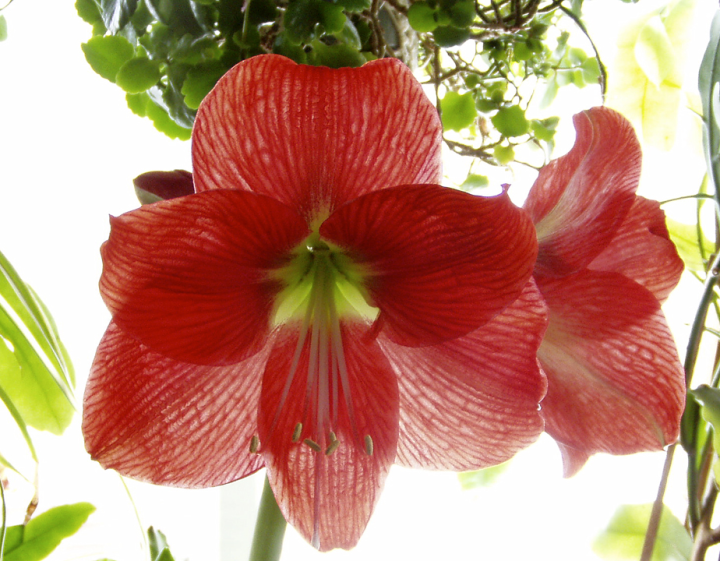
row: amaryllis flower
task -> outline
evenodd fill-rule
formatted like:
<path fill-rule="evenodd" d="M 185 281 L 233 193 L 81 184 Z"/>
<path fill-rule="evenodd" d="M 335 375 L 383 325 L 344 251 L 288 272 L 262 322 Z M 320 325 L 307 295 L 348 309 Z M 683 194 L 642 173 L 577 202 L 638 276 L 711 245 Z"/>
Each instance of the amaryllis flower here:
<path fill-rule="evenodd" d="M 641 168 L 641 149 L 631 125 L 619 114 L 607 108 L 595 108 L 574 116 L 577 138 L 572 151 L 543 168 L 524 205 L 537 228 L 539 254 L 534 277 L 549 308 L 549 325 L 537 356 L 548 378 L 548 393 L 541 404 L 547 432 L 560 444 L 567 475 L 577 472 L 595 452 L 622 454 L 658 449 L 676 440 L 684 404 L 684 376 L 675 345 L 660 306 L 679 279 L 683 265 L 669 237 L 660 204 L 635 195 Z"/>
<path fill-rule="evenodd" d="M 441 125 L 436 112 L 409 71 L 398 60 L 377 60 L 357 69 L 332 70 L 299 65 L 272 54 L 242 62 L 225 75 L 200 107 L 193 133 L 194 194 L 161 201 L 111 219 L 111 234 L 102 251 L 104 265 L 100 288 L 113 319 L 98 349 L 85 393 L 83 428 L 88 452 L 104 466 L 139 479 L 167 485 L 206 487 L 233 481 L 266 466 L 272 489 L 285 517 L 317 548 L 353 547 L 365 527 L 391 464 L 460 471 L 497 464 L 535 440 L 544 427 L 537 407 L 546 387 L 534 357 L 547 321 L 542 299 L 530 278 L 538 251 L 534 228 L 526 213 L 513 206 L 505 194 L 485 199 L 440 186 Z M 152 176 L 139 183 L 142 190 L 181 195 L 189 177 L 180 173 L 176 190 L 169 176 Z"/>

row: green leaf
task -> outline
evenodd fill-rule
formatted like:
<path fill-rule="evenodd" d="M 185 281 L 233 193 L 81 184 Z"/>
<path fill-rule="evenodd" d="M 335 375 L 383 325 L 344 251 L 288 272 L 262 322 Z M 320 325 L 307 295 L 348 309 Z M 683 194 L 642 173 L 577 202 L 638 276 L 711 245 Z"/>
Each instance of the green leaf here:
<path fill-rule="evenodd" d="M 431 32 L 439 25 L 436 16 L 436 10 L 430 6 L 427 2 L 421 1 L 412 4 L 408 10 L 407 16 L 409 25 L 416 31 L 422 33 L 427 32 Z"/>
<path fill-rule="evenodd" d="M 515 157 L 514 148 L 511 146 L 496 145 L 493 150 L 493 154 L 496 160 L 502 165 L 508 164 L 509 162 L 513 161 Z"/>
<path fill-rule="evenodd" d="M 95 72 L 104 78 L 114 83 L 117 75 L 121 67 L 134 56 L 134 49 L 128 40 L 121 36 L 104 36 L 100 37 L 93 37 L 88 42 L 81 45 L 87 61 Z"/>
<path fill-rule="evenodd" d="M 102 18 L 108 31 L 112 34 L 114 34 L 125 26 L 137 8 L 137 0 L 101 0 Z"/>
<path fill-rule="evenodd" d="M 338 43 L 328 46 L 323 41 L 315 40 L 311 42 L 313 48 L 312 52 L 309 56 L 309 60 L 316 65 L 326 66 L 331 68 L 350 67 L 358 67 L 367 62 L 363 55 L 350 45 L 343 43 Z"/>
<path fill-rule="evenodd" d="M 494 126 L 504 137 L 517 137 L 529 132 L 530 124 L 526 118 L 523 110 L 517 105 L 501 108 L 496 115 L 490 118 Z"/>
<path fill-rule="evenodd" d="M 488 177 L 483 175 L 473 174 L 468 174 L 468 175 L 463 183 L 460 187 L 465 190 L 488 187 L 490 182 Z"/>
<path fill-rule="evenodd" d="M 8 368 L 0 370 L 0 386 L 22 416 L 25 423 L 40 430 L 46 430 L 60 435 L 69 424 L 74 412 L 72 389 L 74 375 L 65 350 L 58 338 L 55 326 L 44 305 L 29 287 L 25 284 L 5 257 L 0 252 L 0 335 L 12 345 L 11 349 L 1 341 L 4 353 L 11 352 L 20 369 Z"/>
<path fill-rule="evenodd" d="M 454 3 L 449 10 L 449 13 L 452 25 L 461 28 L 466 28 L 470 26 L 474 20 L 476 15 L 475 6 L 475 2 L 472 0 L 460 0 Z"/>
<path fill-rule="evenodd" d="M 44 559 L 60 544 L 62 540 L 76 533 L 95 509 L 93 505 L 86 503 L 77 503 L 53 508 L 29 521 L 25 526 L 21 525 L 9 527 L 7 531 L 3 561 L 38 561 Z"/>
<path fill-rule="evenodd" d="M 103 23 L 102 27 L 105 27 L 103 22 L 101 10 L 100 6 L 96 0 L 76 0 L 75 7 L 78 14 L 84 21 L 94 26 L 99 23 Z"/>
<path fill-rule="evenodd" d="M 2 15 L 0 15 L 0 41 L 3 41 L 7 39 L 8 35 L 7 27 L 7 23 L 5 17 Z"/>
<path fill-rule="evenodd" d="M 674 70 L 675 60 L 675 54 L 673 46 L 660 16 L 656 15 L 648 20 L 642 28 L 638 36 L 634 49 L 636 61 L 651 83 L 658 87 Z"/>
<path fill-rule="evenodd" d="M 702 102 L 703 120 L 704 124 L 703 137 L 705 156 L 716 190 L 720 187 L 720 160 L 718 156 L 720 149 L 720 127 L 718 122 L 720 118 L 715 101 L 720 87 L 720 10 L 715 15 L 712 22 L 709 42 L 703 57 L 699 73 L 699 89 Z"/>
<path fill-rule="evenodd" d="M 652 504 L 644 505 L 623 505 L 615 513 L 604 532 L 598 536 L 593 544 L 593 551 L 602 558 L 611 561 L 635 561 L 640 558 L 646 531 L 649 522 Z M 668 508 L 664 506 L 653 554 L 652 561 L 689 561 L 693 543 L 683 524 L 677 519 Z"/>
<path fill-rule="evenodd" d="M 194 14 L 190 4 L 190 0 L 145 0 L 150 11 L 155 17 L 159 21 L 170 28 L 176 36 L 180 37 L 188 33 L 195 36 L 202 34 L 203 30 Z"/>
<path fill-rule="evenodd" d="M 720 389 L 715 388 L 705 385 L 689 391 L 702 406 L 700 411 L 703 419 L 713 427 L 713 445 L 716 452 L 720 449 Z M 715 477 L 717 483 L 719 472 L 719 465 L 716 459 L 714 466 Z"/>
<path fill-rule="evenodd" d="M 186 105 L 192 109 L 197 109 L 204 98 L 211 90 L 220 78 L 226 71 L 225 66 L 218 62 L 212 62 L 205 64 L 199 65 L 189 70 L 182 87 L 181 92 L 184 97 Z"/>
<path fill-rule="evenodd" d="M 151 561 L 174 561 L 174 558 L 171 553 L 165 535 L 158 530 L 155 530 L 152 526 L 148 528 L 148 538 L 150 550 Z"/>
<path fill-rule="evenodd" d="M 469 39 L 471 34 L 469 29 L 463 29 L 449 25 L 442 25 L 433 30 L 433 36 L 437 45 L 440 47 L 446 48 L 460 45 Z"/>
<path fill-rule="evenodd" d="M 679 254 L 688 270 L 698 273 L 704 274 L 706 270 L 706 265 L 699 247 L 697 225 L 684 224 L 667 217 L 666 222 L 671 239 L 677 249 Z M 702 234 L 702 245 L 705 257 L 709 256 L 715 252 L 715 245 Z"/>
<path fill-rule="evenodd" d="M 346 11 L 350 12 L 357 13 L 370 9 L 372 4 L 372 0 L 337 0 L 337 4 L 343 7 Z"/>
<path fill-rule="evenodd" d="M 156 84 L 161 79 L 161 74 L 159 66 L 159 62 L 143 57 L 137 57 L 126 62 L 119 70 L 116 76 L 116 84 L 129 94 L 135 94 L 144 92 Z"/>
<path fill-rule="evenodd" d="M 153 101 L 148 96 L 145 108 L 146 116 L 151 119 L 156 129 L 173 139 L 188 140 L 191 138 L 191 129 L 178 125 L 170 116 L 167 111 L 160 107 Z M 148 94 L 139 94 L 143 96 Z"/>
<path fill-rule="evenodd" d="M 531 130 L 536 139 L 547 142 L 551 142 L 554 138 L 556 128 L 559 122 L 559 118 L 555 117 L 545 119 L 543 120 L 532 120 L 530 123 Z"/>
<path fill-rule="evenodd" d="M 477 116 L 477 110 L 472 93 L 459 94 L 453 91 L 448 91 L 441 102 L 443 127 L 447 130 L 452 130 L 459 131 L 470 126 L 475 120 Z"/>

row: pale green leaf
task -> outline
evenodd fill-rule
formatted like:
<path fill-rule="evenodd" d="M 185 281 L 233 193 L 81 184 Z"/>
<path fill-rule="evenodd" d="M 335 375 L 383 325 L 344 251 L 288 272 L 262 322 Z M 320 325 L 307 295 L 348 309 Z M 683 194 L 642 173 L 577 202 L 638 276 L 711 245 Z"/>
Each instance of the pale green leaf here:
<path fill-rule="evenodd" d="M 7 23 L 5 17 L 2 15 L 0 15 L 0 41 L 3 41 L 7 39 L 8 35 L 7 27 Z"/>
<path fill-rule="evenodd" d="M 665 80 L 668 75 L 674 73 L 675 59 L 675 52 L 662 20 L 658 14 L 648 20 L 642 28 L 635 44 L 634 52 L 637 63 L 649 81 L 657 87 Z"/>
<path fill-rule="evenodd" d="M 637 561 L 640 557 L 651 512 L 652 504 L 643 505 L 622 505 L 615 513 L 604 532 L 597 537 L 593 544 L 593 551 L 604 560 L 611 561 Z M 692 548 L 692 540 L 682 523 L 663 505 L 663 511 L 652 557 L 652 561 L 689 561 Z"/>
<path fill-rule="evenodd" d="M 76 533 L 95 509 L 93 505 L 86 503 L 78 503 L 53 508 L 35 517 L 25 526 L 10 526 L 7 531 L 3 561 L 39 561 L 46 558 L 64 539 Z"/>
<path fill-rule="evenodd" d="M 708 256 L 714 253 L 715 249 L 715 245 L 703 235 L 700 241 L 698 239 L 698 230 L 696 225 L 685 224 L 674 220 L 670 218 L 666 218 L 666 222 L 671 239 L 675 246 L 687 269 L 691 271 L 704 274 L 707 266 L 703 258 L 703 254 L 700 250 L 699 244 L 702 243 L 704 255 Z"/>
<path fill-rule="evenodd" d="M 114 83 L 117 75 L 121 67 L 134 56 L 134 48 L 128 40 L 121 36 L 98 36 L 90 39 L 88 42 L 81 45 L 83 51 L 86 59 L 95 72 L 104 78 Z"/>
<path fill-rule="evenodd" d="M 472 93 L 460 94 L 449 90 L 441 101 L 443 126 L 447 130 L 459 131 L 470 126 L 475 120 L 477 116 L 477 110 Z"/>

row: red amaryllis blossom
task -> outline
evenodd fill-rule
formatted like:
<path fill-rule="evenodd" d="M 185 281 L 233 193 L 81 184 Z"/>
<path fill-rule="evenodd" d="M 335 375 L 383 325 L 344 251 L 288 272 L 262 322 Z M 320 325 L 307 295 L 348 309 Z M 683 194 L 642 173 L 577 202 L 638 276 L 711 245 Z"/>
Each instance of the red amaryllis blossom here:
<path fill-rule="evenodd" d="M 104 466 L 141 480 L 187 487 L 213 486 L 239 479 L 266 465 L 272 490 L 286 518 L 317 548 L 353 547 L 366 525 L 391 464 L 463 471 L 501 462 L 536 439 L 544 426 L 537 407 L 547 385 L 534 359 L 546 322 L 544 303 L 530 279 L 538 250 L 533 225 L 524 211 L 513 206 L 506 195 L 483 199 L 434 184 L 440 179 L 441 126 L 436 112 L 409 71 L 398 60 L 377 60 L 358 69 L 333 70 L 299 65 L 272 54 L 242 62 L 225 75 L 200 107 L 193 133 L 194 193 L 151 204 L 111 220 L 111 234 L 103 249 L 102 294 L 113 319 L 100 344 L 85 393 L 83 427 L 87 450 Z M 187 176 L 179 175 L 177 190 L 165 183 L 171 176 L 150 176 L 139 188 L 173 194 L 187 187 Z"/>
<path fill-rule="evenodd" d="M 684 375 L 673 340 L 660 306 L 679 279 L 683 265 L 669 237 L 660 204 L 635 195 L 641 168 L 641 149 L 631 125 L 619 114 L 607 108 L 595 108 L 574 116 L 577 138 L 572 151 L 543 168 L 524 205 L 537 228 L 539 254 L 534 277 L 549 309 L 549 325 L 537 356 L 548 379 L 548 393 L 541 404 L 547 432 L 560 444 L 567 476 L 573 474 L 596 452 L 619 454 L 658 449 L 676 440 L 685 400 Z"/>

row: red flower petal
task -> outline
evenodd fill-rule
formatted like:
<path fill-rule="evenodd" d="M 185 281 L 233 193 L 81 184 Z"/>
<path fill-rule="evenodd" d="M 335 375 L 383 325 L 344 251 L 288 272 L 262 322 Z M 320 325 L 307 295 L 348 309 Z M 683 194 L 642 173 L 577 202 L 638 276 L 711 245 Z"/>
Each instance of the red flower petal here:
<path fill-rule="evenodd" d="M 612 241 L 602 253 L 590 263 L 589 268 L 594 270 L 611 271 L 620 273 L 644 286 L 653 293 L 660 302 L 664 301 L 679 281 L 684 265 L 670 239 L 665 220 L 665 215 L 658 202 L 637 197 L 634 204 Z"/>
<path fill-rule="evenodd" d="M 268 332 L 274 296 L 280 287 L 267 274 L 286 263 L 292 250 L 308 233 L 305 223 L 295 212 L 277 201 L 251 193 L 231 190 L 218 190 L 148 205 L 111 220 L 111 235 L 102 250 L 104 268 L 100 284 L 102 295 L 116 322 L 121 328 L 155 351 L 179 360 L 201 364 L 229 364 L 247 358 L 263 345 Z"/>
<path fill-rule="evenodd" d="M 244 362 L 228 367 L 197 366 L 176 361 L 152 352 L 111 323 L 99 346 L 85 391 L 83 414 L 83 432 L 87 450 L 103 467 L 114 469 L 123 475 L 158 484 L 186 487 L 208 487 L 223 484 L 246 476 L 263 466 L 260 456 L 249 453 L 249 445 L 256 430 L 256 415 L 262 373 L 268 352 L 261 352 Z"/>
<path fill-rule="evenodd" d="M 632 205 L 640 174 L 641 160 L 640 145 L 629 122 L 617 112 L 600 106 L 574 116 L 577 135 L 575 145 L 569 153 L 542 168 L 524 206 L 536 226 L 539 245 L 537 272 L 542 275 L 561 276 L 576 272 L 583 268 L 607 246 Z"/>
<path fill-rule="evenodd" d="M 193 133 L 193 163 L 197 191 L 224 188 L 246 189 L 269 195 L 297 209 L 308 221 L 364 193 L 398 184 L 438 182 L 440 175 L 442 126 L 436 111 L 407 67 L 394 58 L 371 62 L 358 69 L 333 69 L 300 65 L 280 56 L 266 55 L 251 58 L 238 64 L 221 79 L 199 109 Z"/>
<path fill-rule="evenodd" d="M 188 195 L 194 192 L 192 173 L 184 170 L 176 170 L 172 171 L 159 171 L 147 172 L 140 175 L 133 180 L 136 191 L 144 192 L 154 196 L 161 200 L 165 200 Z"/>
<path fill-rule="evenodd" d="M 326 434 L 317 435 L 312 420 L 317 409 L 313 398 L 307 406 L 308 371 L 309 337 L 304 345 L 296 374 L 288 387 L 288 380 L 298 340 L 298 331 L 290 327 L 280 329 L 280 339 L 270 357 L 263 382 L 260 413 L 258 419 L 261 451 L 267 465 L 270 482 L 279 505 L 287 520 L 318 549 L 351 548 L 357 543 L 370 517 L 390 466 L 395 459 L 398 427 L 398 398 L 396 376 L 375 342 L 362 337 L 366 330 L 354 325 L 342 325 L 343 351 L 347 366 L 347 384 L 349 396 L 345 395 L 341 382 L 336 378 L 329 381 L 328 395 L 332 396 L 335 387 L 338 392 L 337 408 L 330 408 L 331 428 L 341 443 L 331 455 L 324 453 L 330 444 Z M 302 442 L 307 438 L 314 440 L 322 448 L 318 453 Z M 293 443 L 293 434 L 298 423 L 304 421 L 302 434 Z M 365 436 L 369 434 L 373 446 L 372 455 L 367 454 Z"/>
<path fill-rule="evenodd" d="M 684 376 L 675 345 L 657 301 L 647 289 L 619 274 L 595 271 L 585 271 L 559 280 L 539 279 L 538 284 L 550 310 L 550 324 L 537 356 L 548 378 L 548 393 L 541 405 L 548 433 L 561 443 L 588 455 L 597 452 L 620 454 L 659 449 L 677 438 L 685 393 Z"/>
<path fill-rule="evenodd" d="M 558 442 L 558 446 L 562 455 L 563 467 L 563 473 L 565 477 L 571 477 L 577 473 L 585 464 L 590 457 L 592 455 L 585 451 L 576 449 Z"/>
<path fill-rule="evenodd" d="M 323 223 L 320 230 L 322 237 L 340 246 L 357 263 L 368 266 L 371 272 L 366 284 L 374 305 L 380 309 L 379 324 L 390 339 L 399 344 L 412 346 L 434 344 L 467 334 L 490 320 L 518 297 L 528 280 L 533 267 L 537 249 L 533 226 L 523 211 L 512 204 L 506 194 L 495 197 L 477 197 L 455 190 L 433 185 L 418 185 L 387 189 L 364 196 L 340 208 Z"/>
<path fill-rule="evenodd" d="M 397 463 L 410 467 L 463 471 L 477 469 L 501 463 L 536 440 L 545 427 L 537 406 L 546 391 L 546 382 L 537 365 L 536 353 L 546 326 L 545 304 L 532 281 L 518 300 L 486 325 L 464 337 L 435 346 L 411 348 L 395 345 L 380 337 L 379 342 L 398 374 L 400 397 L 400 432 Z"/>

